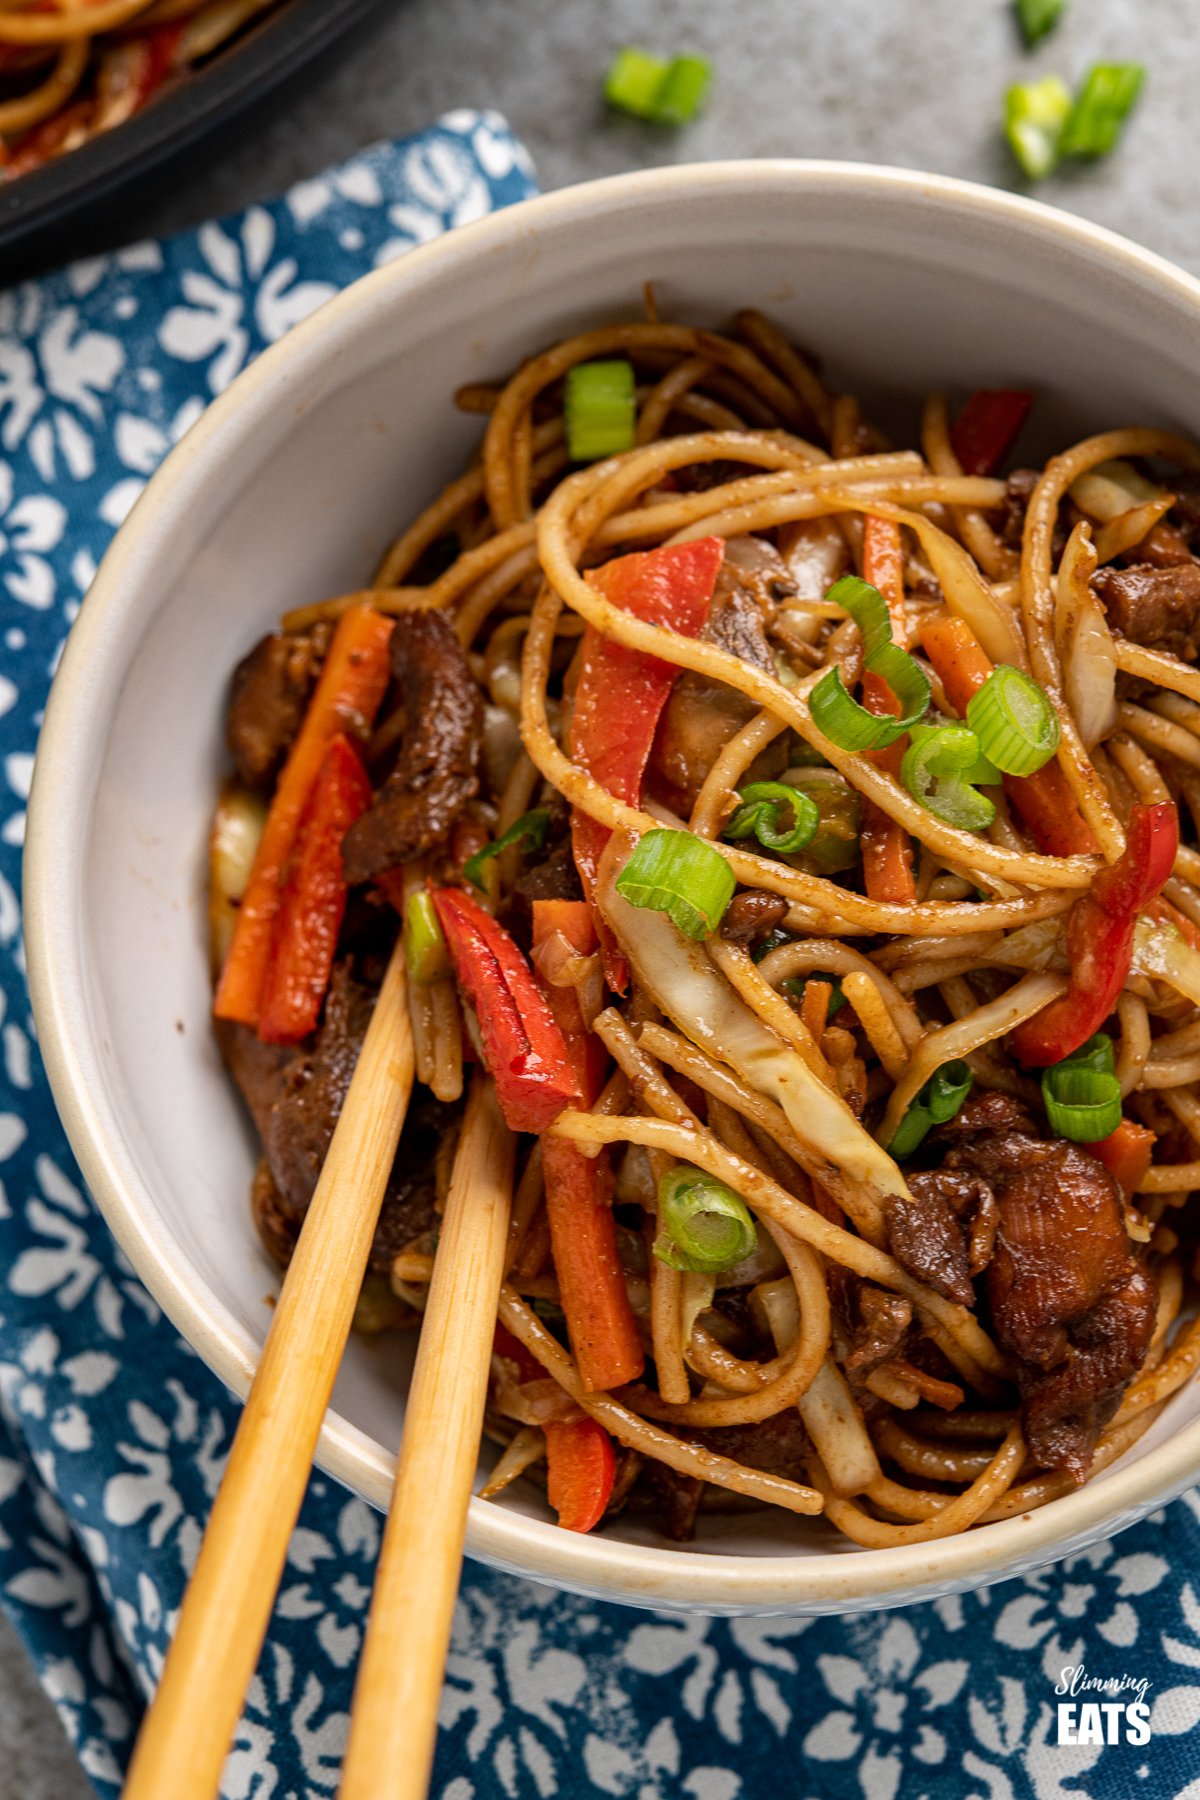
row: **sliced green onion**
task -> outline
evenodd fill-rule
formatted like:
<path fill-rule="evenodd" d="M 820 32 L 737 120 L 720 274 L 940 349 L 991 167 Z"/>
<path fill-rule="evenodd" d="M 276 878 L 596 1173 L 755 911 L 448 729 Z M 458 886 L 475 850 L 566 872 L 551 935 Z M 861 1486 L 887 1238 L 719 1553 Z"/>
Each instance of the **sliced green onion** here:
<path fill-rule="evenodd" d="M 957 1115 L 973 1084 L 973 1076 L 967 1064 L 958 1058 L 940 1067 L 923 1087 L 908 1108 L 889 1146 L 889 1155 L 898 1160 L 908 1157 L 916 1150 L 934 1125 L 946 1123 Z"/>
<path fill-rule="evenodd" d="M 534 809 L 518 818 L 502 835 L 485 846 L 468 859 L 464 866 L 464 873 L 471 882 L 482 890 L 486 890 L 484 871 L 488 862 L 510 848 L 518 848 L 525 852 L 542 848 L 546 840 L 549 827 L 549 812 L 545 809 Z"/>
<path fill-rule="evenodd" d="M 704 1274 L 717 1274 L 741 1262 L 757 1248 L 757 1234 L 753 1219 L 741 1198 L 724 1184 L 691 1165 L 679 1164 L 668 1170 L 658 1185 L 658 1217 L 662 1228 L 654 1246 L 655 1256 L 669 1267 Z"/>
<path fill-rule="evenodd" d="M 926 810 L 956 828 L 971 831 L 983 831 L 995 818 L 995 804 L 976 790 L 975 781 L 999 782 L 999 772 L 982 757 L 974 731 L 960 726 L 914 727 L 911 744 L 901 761 L 901 780 L 906 789 Z"/>
<path fill-rule="evenodd" d="M 676 126 L 689 122 L 699 110 L 706 96 L 711 77 L 711 66 L 702 58 L 686 55 L 677 56 L 668 62 L 631 45 L 621 50 L 613 62 L 604 84 L 605 98 L 610 105 L 633 116 L 659 125 Z"/>
<path fill-rule="evenodd" d="M 820 731 L 841 749 L 852 752 L 883 747 L 896 741 L 923 716 L 929 705 L 930 685 L 927 677 L 911 656 L 893 643 L 891 621 L 886 602 L 878 590 L 856 576 L 845 576 L 828 591 L 827 600 L 844 608 L 855 620 L 863 640 L 865 669 L 887 681 L 902 709 L 900 718 L 870 713 L 847 693 L 839 669 L 828 670 L 809 695 L 809 710 Z"/>
<path fill-rule="evenodd" d="M 1058 76 L 1048 76 L 1036 81 L 1012 86 L 1006 92 L 1004 130 L 1012 153 L 1024 173 L 1036 181 L 1044 178 L 1056 167 L 1061 153 L 1060 144 L 1064 126 L 1072 109 L 1072 97 L 1065 83 Z"/>
<path fill-rule="evenodd" d="M 1097 64 L 1090 69 L 1063 125 L 1058 146 L 1060 155 L 1095 157 L 1106 155 L 1114 148 L 1124 123 L 1140 92 L 1146 74 L 1143 66 L 1135 64 Z"/>
<path fill-rule="evenodd" d="M 797 789 L 776 781 L 751 783 L 739 792 L 740 804 L 721 834 L 727 839 L 736 840 L 753 835 L 764 848 L 787 854 L 801 850 L 810 843 L 821 822 L 821 814 L 813 800 Z M 791 814 L 791 826 L 785 829 L 782 821 Z"/>
<path fill-rule="evenodd" d="M 652 122 L 668 126 L 679 126 L 691 121 L 703 105 L 711 80 L 711 68 L 708 62 L 695 56 L 683 55 L 674 58 L 668 67 L 653 104 Z"/>
<path fill-rule="evenodd" d="M 727 860 L 705 840 L 683 830 L 652 829 L 640 839 L 616 881 L 616 888 L 631 905 L 665 912 L 682 934 L 698 941 L 716 930 L 731 900 L 737 883 Z"/>
<path fill-rule="evenodd" d="M 784 783 L 806 794 L 818 808 L 820 819 L 818 829 L 801 854 L 802 867 L 814 866 L 824 874 L 839 873 L 851 868 L 858 859 L 861 818 L 861 801 L 857 792 L 840 772 L 824 764 L 789 768 Z"/>
<path fill-rule="evenodd" d="M 1016 11 L 1020 27 L 1027 47 L 1032 49 L 1053 30 L 1064 10 L 1065 0 L 1016 0 Z"/>
<path fill-rule="evenodd" d="M 967 722 L 977 737 L 982 754 L 998 769 L 1013 776 L 1028 776 L 1044 766 L 1056 752 L 1060 736 L 1059 720 L 1046 693 L 1032 678 L 1016 668 L 1001 663 L 967 703 Z"/>
<path fill-rule="evenodd" d="M 1122 1101 L 1120 1084 L 1113 1073 L 1067 1060 L 1045 1071 L 1042 1077 L 1042 1093 L 1048 1121 L 1053 1131 L 1060 1136 L 1079 1143 L 1096 1142 L 1110 1135 L 1122 1121 Z"/>
<path fill-rule="evenodd" d="M 576 462 L 590 462 L 627 451 L 635 445 L 636 399 L 633 367 L 628 361 L 617 359 L 576 364 L 566 375 L 564 407 L 569 458 Z"/>
<path fill-rule="evenodd" d="M 447 947 L 430 893 L 423 887 L 410 894 L 405 910 L 404 943 L 406 966 L 409 978 L 416 985 L 428 985 L 450 974 L 450 964 Z"/>
<path fill-rule="evenodd" d="M 1107 1033 L 1098 1032 L 1053 1068 L 1082 1067 L 1109 1074 L 1115 1072 L 1115 1055 L 1112 1039 Z"/>

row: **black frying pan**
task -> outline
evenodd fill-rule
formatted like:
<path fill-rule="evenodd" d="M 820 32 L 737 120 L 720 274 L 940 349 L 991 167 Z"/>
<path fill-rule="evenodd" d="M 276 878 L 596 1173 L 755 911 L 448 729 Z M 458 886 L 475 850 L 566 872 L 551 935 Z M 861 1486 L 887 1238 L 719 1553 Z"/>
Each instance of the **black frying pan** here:
<path fill-rule="evenodd" d="M 236 120 L 299 77 L 353 28 L 381 9 L 380 0 L 288 0 L 183 82 L 122 125 L 44 167 L 0 187 L 0 287 L 33 271 L 40 264 L 60 261 L 129 237 L 130 230 L 110 203 L 136 186 L 146 187 L 205 138 L 232 128 Z"/>

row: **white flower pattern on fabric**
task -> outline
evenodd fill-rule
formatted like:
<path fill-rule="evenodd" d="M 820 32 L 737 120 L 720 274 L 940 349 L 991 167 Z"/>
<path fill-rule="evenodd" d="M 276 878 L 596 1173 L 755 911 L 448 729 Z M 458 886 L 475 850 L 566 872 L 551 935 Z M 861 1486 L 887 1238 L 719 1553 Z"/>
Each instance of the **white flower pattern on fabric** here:
<path fill-rule="evenodd" d="M 361 272 L 533 188 L 529 158 L 497 115 L 462 110 L 408 143 L 380 146 L 267 206 L 163 245 L 137 244 L 0 296 L 0 1140 L 0 1211 L 9 1250 L 0 1273 L 0 1598 L 23 1632 L 100 1800 L 116 1800 L 137 1719 L 156 1678 L 229 1442 L 236 1409 L 131 1276 L 81 1185 L 51 1104 L 31 1029 L 20 938 L 20 843 L 37 729 L 62 640 L 109 539 L 164 454 L 251 357 Z M 1200 1503 L 1193 1499 L 1059 1569 L 896 1615 L 731 1621 L 632 1614 L 468 1566 L 456 1612 L 433 1791 L 438 1800 L 760 1800 L 1104 1800 L 1200 1794 L 1194 1774 L 1200 1742 Z M 222 1784 L 223 1800 L 318 1800 L 333 1794 L 379 1535 L 379 1519 L 330 1481 L 315 1478 L 293 1539 L 272 1628 Z M 1153 1680 L 1155 1738 L 1148 1749 L 1056 1746 L 1048 1669 L 1069 1651 L 1101 1674 L 1128 1670 Z"/>

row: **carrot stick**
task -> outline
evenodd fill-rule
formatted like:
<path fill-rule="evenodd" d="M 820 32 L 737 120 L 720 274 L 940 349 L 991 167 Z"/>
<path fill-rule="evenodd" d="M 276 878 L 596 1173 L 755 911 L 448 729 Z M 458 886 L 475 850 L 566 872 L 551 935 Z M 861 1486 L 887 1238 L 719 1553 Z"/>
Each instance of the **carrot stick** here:
<path fill-rule="evenodd" d="M 1040 852 L 1060 856 L 1098 853 L 1099 846 L 1089 826 L 1080 813 L 1075 798 L 1060 767 L 1052 760 L 1031 776 L 1005 776 L 1003 786 Z M 944 614 L 923 626 L 922 643 L 941 681 L 948 702 L 960 717 L 965 717 L 968 702 L 993 672 L 993 665 L 969 627 L 961 620 Z"/>
<path fill-rule="evenodd" d="M 279 781 L 239 913 L 226 963 L 218 986 L 214 1009 L 216 1017 L 257 1026 L 275 918 L 281 902 L 281 882 L 302 815 L 331 740 L 341 732 L 362 742 L 369 732 L 389 681 L 388 649 L 394 622 L 366 607 L 353 607 L 341 617 L 310 705 Z"/>
<path fill-rule="evenodd" d="M 612 1208 L 612 1170 L 606 1151 L 590 1158 L 568 1139 L 542 1138 L 543 1171 L 552 1254 L 571 1342 L 583 1384 L 589 1392 L 606 1391 L 637 1378 L 644 1366 L 644 1354 L 617 1249 L 615 1217 Z M 603 1079 L 590 1048 L 599 1041 L 586 1028 L 576 989 L 542 984 L 561 1031 L 586 1103 L 593 1104 Z M 593 955 L 598 943 L 590 910 L 585 902 L 535 901 L 533 907 L 533 952 L 559 932 L 581 956 Z"/>
<path fill-rule="evenodd" d="M 869 897 L 881 903 L 913 903 L 916 898 L 911 841 L 906 831 L 883 810 L 868 801 L 864 803 L 861 836 L 865 888 Z M 907 626 L 904 612 L 903 551 L 899 526 L 891 520 L 868 514 L 863 521 L 863 578 L 883 595 L 891 617 L 893 641 L 902 648 L 907 648 Z M 869 671 L 863 675 L 862 694 L 864 707 L 872 714 L 898 716 L 899 704 L 887 683 Z M 898 780 L 906 739 L 869 754 L 871 761 Z"/>
<path fill-rule="evenodd" d="M 833 993 L 832 983 L 819 979 L 809 978 L 805 983 L 801 1012 L 801 1016 L 814 1040 L 819 1044 L 828 1019 L 828 1012 Z"/>

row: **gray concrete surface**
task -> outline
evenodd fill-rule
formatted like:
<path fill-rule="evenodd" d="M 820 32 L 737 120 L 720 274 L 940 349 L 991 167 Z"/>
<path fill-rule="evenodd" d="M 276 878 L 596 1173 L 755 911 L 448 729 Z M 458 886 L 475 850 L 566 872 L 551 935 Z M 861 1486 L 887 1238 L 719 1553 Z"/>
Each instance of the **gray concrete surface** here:
<path fill-rule="evenodd" d="M 1191 205 L 1200 129 L 1195 101 L 1200 47 L 1197 0 L 1070 0 L 1064 25 L 1032 58 L 1022 53 L 1007 0 L 652 0 L 397 0 L 374 34 L 288 109 L 214 162 L 206 152 L 154 208 L 129 208 L 121 235 L 177 228 L 267 195 L 380 137 L 406 133 L 454 105 L 492 106 L 504 110 L 533 153 L 545 187 L 657 163 L 751 155 L 823 156 L 924 168 L 1022 189 L 997 131 L 1004 89 L 1011 81 L 1054 70 L 1073 81 L 1095 60 L 1141 60 L 1149 69 L 1146 91 L 1117 154 L 1093 167 L 1072 168 L 1040 187 L 1042 196 L 1132 236 L 1200 272 L 1200 209 Z M 57 1721 L 38 1693 L 14 1637 L 0 1621 L 0 1800 L 81 1800 L 90 1791 L 71 1761 Z M 711 58 L 716 78 L 706 115 L 688 130 L 669 134 L 607 115 L 600 99 L 601 78 L 616 49 L 631 41 L 662 53 L 688 48 Z"/>

